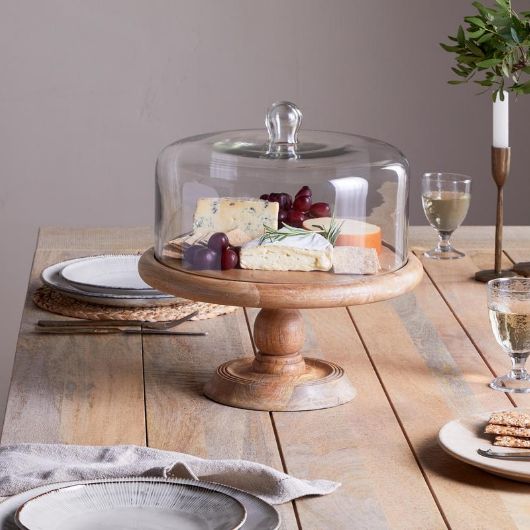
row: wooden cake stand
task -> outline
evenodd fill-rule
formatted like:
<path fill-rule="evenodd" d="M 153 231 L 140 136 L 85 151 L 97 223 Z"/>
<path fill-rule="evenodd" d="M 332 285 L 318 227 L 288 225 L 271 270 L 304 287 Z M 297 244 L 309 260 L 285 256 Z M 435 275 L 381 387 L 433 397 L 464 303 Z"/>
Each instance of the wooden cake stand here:
<path fill-rule="evenodd" d="M 300 353 L 304 343 L 304 325 L 299 309 L 333 307 L 364 304 L 393 298 L 412 290 L 422 278 L 423 269 L 418 259 L 410 253 L 406 265 L 396 271 L 374 276 L 353 277 L 324 272 L 281 272 L 240 270 L 220 271 L 195 271 L 184 268 L 177 259 L 169 266 L 158 261 L 151 248 L 142 257 L 139 264 L 139 272 L 144 281 L 160 291 L 194 300 L 218 304 L 262 308 L 255 320 L 253 337 L 257 350 L 255 357 L 234 359 L 219 366 L 204 390 L 206 396 L 222 404 L 253 410 L 286 411 L 312 410 L 337 406 L 353 399 L 356 392 L 341 367 L 329 361 L 302 357 Z"/>

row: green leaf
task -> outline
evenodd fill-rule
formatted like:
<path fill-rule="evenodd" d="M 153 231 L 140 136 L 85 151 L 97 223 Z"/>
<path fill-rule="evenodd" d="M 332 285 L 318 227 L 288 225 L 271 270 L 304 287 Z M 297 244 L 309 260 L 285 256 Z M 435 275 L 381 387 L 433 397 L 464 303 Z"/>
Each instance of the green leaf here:
<path fill-rule="evenodd" d="M 462 70 L 454 67 L 451 68 L 451 69 L 457 76 L 462 77 L 467 77 L 468 74 Z"/>
<path fill-rule="evenodd" d="M 467 41 L 466 45 L 469 50 L 477 56 L 480 57 L 484 57 L 485 55 L 481 48 L 479 47 L 471 41 Z"/>
<path fill-rule="evenodd" d="M 448 84 L 455 85 L 457 85 L 465 83 L 467 81 L 457 80 L 452 80 L 448 81 Z"/>
<path fill-rule="evenodd" d="M 510 70 L 507 63 L 505 62 L 503 62 L 501 66 L 502 73 L 503 73 L 505 77 L 510 77 Z"/>
<path fill-rule="evenodd" d="M 477 66 L 483 68 L 487 68 L 498 65 L 502 62 L 502 59 L 494 58 L 490 58 L 492 59 L 487 59 L 479 62 L 478 61 Z"/>
<path fill-rule="evenodd" d="M 480 28 L 485 29 L 486 25 L 484 21 L 479 17 L 473 16 L 463 17 L 465 21 L 472 25 L 478 26 Z"/>
<path fill-rule="evenodd" d="M 477 39 L 483 35 L 486 31 L 485 29 L 479 29 L 476 31 L 468 31 L 468 35 L 473 39 Z"/>
<path fill-rule="evenodd" d="M 516 43 L 520 43 L 520 41 L 516 31 L 514 27 L 512 27 L 511 30 L 511 35 L 513 39 Z"/>
<path fill-rule="evenodd" d="M 445 50 L 449 52 L 460 52 L 461 48 L 460 46 L 454 46 L 448 45 L 444 43 L 439 43 L 441 47 Z"/>
<path fill-rule="evenodd" d="M 509 5 L 508 0 L 495 0 L 498 5 L 502 8 L 507 10 L 508 8 L 509 10 Z"/>
<path fill-rule="evenodd" d="M 469 65 L 475 65 L 476 61 L 480 58 L 474 56 L 468 55 L 459 55 L 456 60 L 460 63 L 468 64 Z"/>
<path fill-rule="evenodd" d="M 465 45 L 465 35 L 463 27 L 460 25 L 458 29 L 457 36 L 457 40 L 460 45 L 463 46 Z"/>
<path fill-rule="evenodd" d="M 477 40 L 477 44 L 482 44 L 488 41 L 493 38 L 494 35 L 491 33 L 485 33 L 484 35 Z"/>
<path fill-rule="evenodd" d="M 494 14 L 495 10 L 485 7 L 484 5 L 477 1 L 476 1 L 471 4 L 479 11 L 479 12 L 482 16 L 488 19 L 493 16 L 492 15 L 492 11 Z"/>

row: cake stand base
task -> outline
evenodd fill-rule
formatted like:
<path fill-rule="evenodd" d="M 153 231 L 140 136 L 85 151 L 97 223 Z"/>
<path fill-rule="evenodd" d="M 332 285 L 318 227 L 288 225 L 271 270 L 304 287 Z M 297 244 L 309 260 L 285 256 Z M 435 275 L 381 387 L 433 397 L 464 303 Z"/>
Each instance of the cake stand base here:
<path fill-rule="evenodd" d="M 254 371 L 254 358 L 244 358 L 230 361 L 218 367 L 214 376 L 207 384 L 204 390 L 205 395 L 216 402 L 236 407 L 255 410 L 280 411 L 294 411 L 311 410 L 334 407 L 350 401 L 355 397 L 356 392 L 341 367 L 331 362 L 319 359 L 305 358 L 305 370 L 303 374 L 290 376 L 286 375 L 265 374 Z"/>

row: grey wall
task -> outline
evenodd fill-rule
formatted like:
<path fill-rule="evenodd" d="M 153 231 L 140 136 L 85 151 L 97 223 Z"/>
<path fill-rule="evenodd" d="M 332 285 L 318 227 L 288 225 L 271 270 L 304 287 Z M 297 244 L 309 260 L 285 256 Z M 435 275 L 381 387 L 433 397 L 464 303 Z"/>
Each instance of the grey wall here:
<path fill-rule="evenodd" d="M 159 148 L 177 138 L 211 130 L 262 126 L 265 108 L 274 100 L 291 99 L 304 110 L 304 127 L 355 132 L 379 138 L 399 146 L 412 162 L 413 176 L 411 206 L 413 223 L 423 223 L 418 186 L 419 175 L 426 170 L 441 169 L 467 173 L 474 178 L 474 194 L 468 224 L 491 224 L 494 220 L 494 190 L 489 173 L 489 150 L 491 142 L 491 102 L 473 87 L 451 87 L 446 84 L 451 60 L 436 44 L 456 28 L 464 15 L 471 13 L 470 1 L 454 0 L 145 0 L 0 0 L 0 303 L 0 407 L 2 411 L 36 234 L 38 225 L 108 225 L 151 224 L 153 219 L 153 165 Z M 506 223 L 528 225 L 530 185 L 527 171 L 530 161 L 527 130 L 530 102 L 530 96 L 512 104 L 511 135 L 513 170 L 506 192 Z"/>

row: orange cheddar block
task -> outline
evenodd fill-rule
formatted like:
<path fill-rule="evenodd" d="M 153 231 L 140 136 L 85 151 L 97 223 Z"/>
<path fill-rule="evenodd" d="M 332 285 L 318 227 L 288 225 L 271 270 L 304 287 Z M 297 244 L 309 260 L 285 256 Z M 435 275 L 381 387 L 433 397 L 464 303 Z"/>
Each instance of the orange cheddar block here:
<path fill-rule="evenodd" d="M 342 223 L 341 231 L 335 243 L 336 246 L 350 246 L 357 247 L 374 248 L 378 254 L 381 253 L 382 245 L 381 228 L 375 225 L 356 220 L 350 219 L 335 219 L 335 222 Z M 332 220 L 330 217 L 324 217 L 322 218 L 309 219 L 303 222 L 303 227 L 308 230 L 316 231 L 328 228 Z"/>

